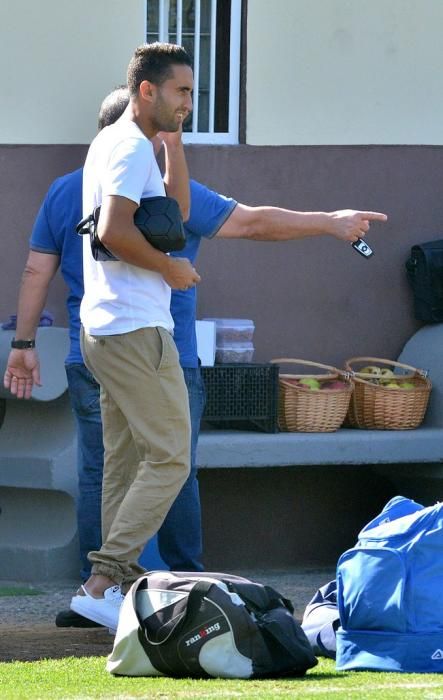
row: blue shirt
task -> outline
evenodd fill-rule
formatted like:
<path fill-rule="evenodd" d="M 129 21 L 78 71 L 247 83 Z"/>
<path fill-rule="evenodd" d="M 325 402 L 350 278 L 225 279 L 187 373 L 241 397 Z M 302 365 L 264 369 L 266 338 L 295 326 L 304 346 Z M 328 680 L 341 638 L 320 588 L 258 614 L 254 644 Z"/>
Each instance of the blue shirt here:
<path fill-rule="evenodd" d="M 31 250 L 60 256 L 61 272 L 69 291 L 67 300 L 70 334 L 70 351 L 66 359 L 67 364 L 83 362 L 80 347 L 80 327 L 79 310 L 83 292 L 82 239 L 76 234 L 75 229 L 82 216 L 82 168 L 55 180 L 50 187 L 36 219 L 30 239 Z M 238 203 L 234 200 L 223 196 L 191 179 L 190 183 L 191 197 L 191 210 L 189 220 L 185 223 L 186 243 L 184 250 L 171 254 L 195 261 L 202 238 L 213 238 Z M 175 323 L 174 338 L 180 354 L 180 362 L 183 367 L 198 367 L 198 359 L 195 327 L 197 298 L 195 287 L 185 292 L 173 289 L 171 297 L 171 312 Z"/>
<path fill-rule="evenodd" d="M 69 320 L 70 350 L 66 360 L 66 364 L 77 363 L 83 363 L 80 347 L 80 319 L 79 315 L 80 303 L 83 296 L 82 239 L 75 231 L 76 226 L 82 217 L 82 168 L 55 180 L 51 185 L 37 215 L 30 240 L 30 246 L 31 250 L 43 253 L 56 255 L 60 257 L 60 267 L 62 275 L 69 290 L 66 302 Z"/>
<path fill-rule="evenodd" d="M 202 238 L 213 238 L 230 215 L 237 204 L 235 200 L 223 196 L 195 181 L 190 180 L 191 206 L 190 215 L 184 226 L 186 235 L 186 245 L 182 251 L 171 253 L 171 255 L 188 258 L 191 262 L 195 261 Z M 198 367 L 197 343 L 195 327 L 197 300 L 197 291 L 194 287 L 186 291 L 172 290 L 171 299 L 171 313 L 175 323 L 174 338 L 179 352 L 181 367 Z"/>

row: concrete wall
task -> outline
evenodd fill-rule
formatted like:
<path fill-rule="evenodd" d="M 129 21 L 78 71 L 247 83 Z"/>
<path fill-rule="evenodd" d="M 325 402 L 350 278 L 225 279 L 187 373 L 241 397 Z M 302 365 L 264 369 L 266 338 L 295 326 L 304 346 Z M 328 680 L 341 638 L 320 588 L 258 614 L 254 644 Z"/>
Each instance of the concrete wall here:
<path fill-rule="evenodd" d="M 87 150 L 87 146 L 40 146 L 0 146 L 0 161 L 2 165 L 0 169 L 0 228 L 2 240 L 0 287 L 0 317 L 2 321 L 15 312 L 20 278 L 28 252 L 28 243 L 34 220 L 47 189 L 54 178 L 82 166 Z M 51 287 L 47 307 L 54 313 L 56 325 L 67 325 L 67 319 L 65 311 L 66 290 L 63 280 L 58 275 Z"/>
<path fill-rule="evenodd" d="M 263 361 L 279 356 L 294 356 L 337 364 L 352 354 L 369 354 L 395 359 L 406 340 L 419 325 L 413 318 L 412 297 L 406 281 L 404 264 L 413 243 L 443 237 L 443 200 L 441 196 L 443 177 L 443 150 L 439 147 L 296 147 L 282 148 L 242 146 L 234 147 L 188 146 L 187 151 L 191 172 L 195 177 L 248 204 L 266 203 L 309 210 L 332 209 L 351 206 L 385 211 L 389 216 L 388 224 L 373 226 L 368 238 L 375 251 L 374 257 L 366 261 L 348 246 L 326 237 L 281 244 L 215 240 L 203 243 L 198 266 L 203 278 L 199 291 L 199 316 L 229 316 L 251 318 L 256 322 L 256 361 Z M 15 308 L 18 284 L 27 249 L 27 241 L 34 217 L 47 186 L 55 175 L 80 165 L 85 152 L 85 147 L 27 147 L 0 149 L 3 166 L 0 172 L 0 191 L 4 193 L 0 215 L 4 247 L 4 273 L 0 278 L 0 318 L 5 319 Z M 48 307 L 55 315 L 57 325 L 65 323 L 63 282 L 57 282 L 52 288 Z M 23 204 L 22 190 L 28 194 Z"/>
<path fill-rule="evenodd" d="M 247 13 L 246 142 L 253 145 L 322 144 L 443 144 L 442 110 L 443 102 L 439 70 L 443 56 L 440 29 L 443 18 L 443 4 L 439 0 L 286 0 L 250 0 Z M 4 86 L 0 127 L 0 143 L 8 144 L 88 143 L 95 133 L 97 108 L 103 96 L 117 84 L 125 80 L 126 67 L 134 48 L 145 40 L 146 20 L 146 0 L 96 0 L 92 3 L 87 0 L 2 0 L 0 7 L 0 74 Z"/>
<path fill-rule="evenodd" d="M 0 122 L 0 144 L 37 144 L 88 143 L 96 133 L 97 111 L 102 98 L 117 85 L 126 82 L 126 68 L 135 47 L 145 41 L 145 0 L 92 0 L 38 0 L 3 0 L 0 4 L 0 77 L 3 88 Z"/>
<path fill-rule="evenodd" d="M 275 567 L 318 565 L 334 565 L 339 555 L 354 544 L 361 527 L 374 517 L 398 491 L 387 476 L 378 475 L 371 467 L 344 468 L 326 467 L 292 468 L 272 469 L 200 470 L 199 475 L 203 519 L 204 563 L 207 570 L 233 570 L 251 567 Z"/>
<path fill-rule="evenodd" d="M 249 204 L 264 202 L 308 210 L 333 209 L 350 206 L 384 211 L 390 216 L 387 225 L 374 225 L 368 238 L 376 253 L 366 261 L 348 246 L 326 237 L 278 244 L 215 240 L 203 244 L 199 264 L 203 278 L 199 292 L 199 313 L 201 317 L 220 315 L 251 318 L 256 322 L 256 360 L 262 361 L 281 356 L 298 357 L 339 364 L 348 356 L 369 354 L 395 359 L 406 339 L 419 327 L 413 317 L 412 298 L 405 276 L 404 264 L 412 244 L 442 236 L 443 206 L 441 196 L 441 183 L 443 179 L 443 152 L 441 148 L 397 147 L 323 147 L 256 148 L 244 146 L 236 149 L 192 149 L 189 154 L 191 170 L 213 185 Z"/>
<path fill-rule="evenodd" d="M 362 527 L 378 514 L 391 498 L 400 494 L 426 506 L 430 506 L 443 499 L 443 482 L 439 477 L 437 464 L 434 473 L 423 474 L 422 465 L 406 465 L 399 464 L 376 467 L 338 467 L 324 466 L 292 468 L 213 470 L 200 469 L 199 476 L 203 521 L 204 565 L 209 570 L 241 570 L 247 568 L 267 567 L 280 568 L 311 565 L 334 566 L 342 552 L 353 546 Z"/>
<path fill-rule="evenodd" d="M 247 41 L 248 45 L 247 84 L 247 143 L 259 145 L 311 144 L 443 144 L 443 94 L 439 67 L 443 64 L 443 49 L 440 33 L 443 17 L 443 3 L 438 0 L 279 0 L 250 0 L 248 7 Z"/>

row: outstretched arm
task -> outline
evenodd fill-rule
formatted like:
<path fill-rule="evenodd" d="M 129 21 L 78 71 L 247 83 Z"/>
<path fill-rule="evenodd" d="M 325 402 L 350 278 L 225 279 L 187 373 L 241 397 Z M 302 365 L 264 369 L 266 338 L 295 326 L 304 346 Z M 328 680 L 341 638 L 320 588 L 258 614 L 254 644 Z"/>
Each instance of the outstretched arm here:
<path fill-rule="evenodd" d="M 245 239 L 268 241 L 284 241 L 325 234 L 331 235 L 340 240 L 352 242 L 365 235 L 369 228 L 371 221 L 387 221 L 387 215 L 377 212 L 350 210 L 341 210 L 333 212 L 299 212 L 270 206 L 250 207 L 239 203 L 217 233 L 217 237 Z"/>
<path fill-rule="evenodd" d="M 16 339 L 23 340 L 34 340 L 42 311 L 46 302 L 49 286 L 59 266 L 59 256 L 55 255 L 30 251 L 24 270 L 19 294 L 17 310 L 17 325 L 15 335 Z M 12 349 L 9 355 L 4 376 L 4 386 L 19 398 L 30 398 L 34 384 L 40 386 L 40 369 L 38 355 L 36 349 L 28 349 L 24 350 Z"/>

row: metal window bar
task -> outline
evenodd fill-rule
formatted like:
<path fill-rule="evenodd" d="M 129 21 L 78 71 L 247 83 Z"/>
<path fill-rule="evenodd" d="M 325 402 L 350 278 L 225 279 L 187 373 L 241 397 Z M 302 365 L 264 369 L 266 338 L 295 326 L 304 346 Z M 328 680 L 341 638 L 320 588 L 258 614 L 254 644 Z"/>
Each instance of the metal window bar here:
<path fill-rule="evenodd" d="M 194 80 L 193 103 L 192 126 L 192 133 L 198 133 L 199 101 L 200 66 L 200 29 L 201 11 L 200 0 L 195 0 L 194 40 Z"/>
<path fill-rule="evenodd" d="M 240 64 L 241 26 L 240 18 L 241 14 L 241 0 L 231 0 L 231 15 L 230 38 L 230 63 L 229 78 L 230 82 L 229 97 L 229 122 L 228 129 L 230 134 L 237 133 L 239 122 L 239 105 L 240 83 L 240 72 L 239 68 Z"/>
<path fill-rule="evenodd" d="M 159 34 L 159 41 L 164 42 L 169 42 L 169 10 L 170 0 L 159 0 L 159 26 L 158 30 Z"/>
<path fill-rule="evenodd" d="M 176 43 L 180 46 L 182 43 L 182 35 L 183 13 L 183 4 L 182 0 L 177 0 L 176 15 Z"/>
<path fill-rule="evenodd" d="M 216 28 L 217 6 L 217 0 L 212 0 L 211 5 L 210 54 L 210 69 L 209 92 L 209 133 L 214 133 L 215 107 L 215 90 L 216 60 Z"/>
<path fill-rule="evenodd" d="M 215 134 L 216 63 L 217 7 L 217 0 L 211 0 L 210 18 L 209 77 L 209 104 L 208 129 L 204 132 L 199 132 L 200 55 L 201 35 L 201 0 L 194 0 L 194 31 L 193 35 L 194 45 L 194 93 L 193 97 L 194 107 L 192 118 L 192 132 L 184 135 L 194 136 L 198 135 L 206 141 L 204 134 L 208 134 L 210 139 L 229 136 L 231 141 L 236 141 L 239 115 L 238 97 L 239 93 L 239 61 L 241 0 L 231 0 L 230 53 L 230 72 L 229 79 L 230 83 L 228 113 L 228 134 Z M 171 0 L 163 0 L 158 0 L 158 40 L 167 42 L 171 40 L 169 22 Z M 183 0 L 172 0 L 175 4 L 176 14 L 176 34 L 173 38 L 177 44 L 182 44 L 183 36 Z M 151 35 L 153 29 L 149 28 Z"/>

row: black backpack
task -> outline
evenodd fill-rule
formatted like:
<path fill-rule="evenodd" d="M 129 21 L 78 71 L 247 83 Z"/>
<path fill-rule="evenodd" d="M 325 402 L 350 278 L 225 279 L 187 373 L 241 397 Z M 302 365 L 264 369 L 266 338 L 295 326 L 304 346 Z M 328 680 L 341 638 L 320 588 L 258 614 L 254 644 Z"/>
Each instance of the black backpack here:
<path fill-rule="evenodd" d="M 416 319 L 428 322 L 443 322 L 443 241 L 442 239 L 415 245 L 411 248 L 411 254 L 406 263 L 407 277 L 412 288 L 414 297 L 414 314 Z"/>
<path fill-rule="evenodd" d="M 273 588 L 234 575 L 217 573 L 156 571 L 144 574 L 133 584 L 122 605 L 114 647 L 107 663 L 107 670 L 116 675 L 141 676 L 250 678 L 302 676 L 318 662 L 301 627 L 294 618 L 292 604 Z"/>

